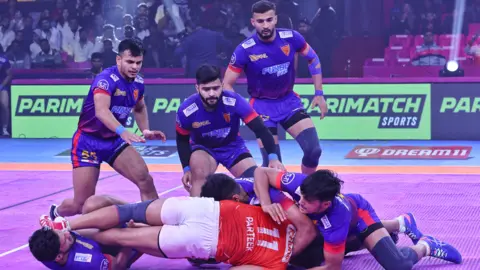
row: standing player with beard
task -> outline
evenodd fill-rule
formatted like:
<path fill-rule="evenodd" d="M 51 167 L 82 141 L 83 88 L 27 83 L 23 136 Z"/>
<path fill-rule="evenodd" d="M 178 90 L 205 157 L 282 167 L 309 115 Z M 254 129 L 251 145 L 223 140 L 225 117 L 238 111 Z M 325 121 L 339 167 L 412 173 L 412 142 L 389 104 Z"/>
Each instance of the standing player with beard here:
<path fill-rule="evenodd" d="M 232 91 L 223 91 L 220 75 L 220 71 L 216 66 L 204 65 L 198 68 L 196 75 L 196 86 L 197 93 L 186 99 L 180 106 L 177 112 L 176 129 L 177 139 L 177 148 L 184 173 L 182 181 L 191 196 L 199 196 L 203 185 L 207 176 L 215 172 L 219 162 L 225 167 L 236 177 L 252 177 L 257 166 L 244 141 L 239 135 L 240 119 L 251 129 L 262 142 L 269 156 L 269 167 L 285 170 L 275 153 L 275 147 L 274 138 L 258 115 L 243 97 Z"/>
<path fill-rule="evenodd" d="M 315 88 L 315 94 L 312 102 L 312 108 L 319 107 L 321 112 L 321 119 L 323 119 L 328 110 L 323 94 L 321 67 L 319 59 L 316 53 L 307 43 L 302 35 L 295 31 L 286 29 L 276 29 L 277 18 L 275 4 L 268 1 L 262 0 L 252 6 L 253 17 L 250 22 L 256 29 L 257 33 L 239 45 L 235 50 L 224 78 L 224 89 L 233 91 L 233 86 L 243 69 L 246 74 L 248 82 L 248 91 L 251 97 L 250 102 L 255 110 L 261 115 L 266 125 L 275 137 L 276 149 L 277 156 L 281 159 L 277 129 L 278 123 L 293 137 L 297 140 L 304 153 L 302 161 L 302 173 L 309 174 L 315 172 L 322 152 L 320 147 L 317 133 L 313 123 L 309 116 L 305 111 L 300 98 L 293 90 L 295 79 L 295 70 L 294 66 L 295 54 L 299 53 L 309 61 L 309 68 Z M 267 165 L 268 155 L 263 144 L 259 142 L 263 158 L 263 166 Z"/>
<path fill-rule="evenodd" d="M 137 142 L 145 142 L 145 139 L 160 139 L 165 140 L 165 136 L 162 132 L 149 130 L 147 109 L 143 98 L 144 94 L 144 81 L 138 74 L 142 66 L 144 53 L 143 46 L 139 40 L 131 39 L 125 39 L 119 45 L 116 59 L 117 65 L 104 70 L 95 78 L 85 99 L 79 120 L 78 128 L 73 135 L 71 155 L 73 170 L 73 179 L 74 197 L 65 200 L 58 207 L 54 204 L 50 208 L 50 216 L 53 220 L 56 216 L 72 216 L 81 213 L 85 200 L 95 194 L 96 184 L 99 177 L 101 163 L 106 162 L 117 172 L 134 183 L 139 189 L 142 200 L 156 199 L 158 196 L 152 178 L 144 161 L 140 155 L 130 144 Z M 143 134 L 144 138 L 128 131 L 124 126 L 132 109 L 138 126 Z"/>

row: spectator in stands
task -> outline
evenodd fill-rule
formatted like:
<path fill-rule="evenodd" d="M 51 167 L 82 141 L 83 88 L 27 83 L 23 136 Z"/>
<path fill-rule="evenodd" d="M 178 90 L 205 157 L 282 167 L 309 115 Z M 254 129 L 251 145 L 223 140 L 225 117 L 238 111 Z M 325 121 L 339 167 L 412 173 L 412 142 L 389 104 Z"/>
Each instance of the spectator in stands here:
<path fill-rule="evenodd" d="M 36 28 L 33 32 L 33 41 L 30 45 L 29 47 L 30 51 L 30 55 L 32 60 L 35 59 L 42 50 L 40 45 L 41 35 L 41 30 L 37 29 Z"/>
<path fill-rule="evenodd" d="M 8 49 L 6 55 L 10 62 L 11 67 L 14 69 L 30 69 L 31 67 L 31 59 L 29 54 L 22 45 L 22 44 L 24 44 L 17 40 L 14 40 Z"/>
<path fill-rule="evenodd" d="M 442 55 L 442 51 L 441 47 L 437 45 L 434 41 L 434 36 L 432 32 L 426 32 L 424 35 L 424 44 L 423 44 L 417 48 L 412 60 L 412 65 L 417 66 L 444 66 L 446 63 L 446 58 Z"/>
<path fill-rule="evenodd" d="M 135 28 L 131 25 L 125 25 L 124 28 L 122 36 L 126 39 L 130 39 L 135 37 Z"/>
<path fill-rule="evenodd" d="M 466 20 L 470 23 L 480 23 L 480 0 L 475 0 L 474 2 L 469 5 L 466 11 L 465 16 L 465 20 Z"/>
<path fill-rule="evenodd" d="M 58 21 L 62 20 L 62 18 L 64 14 L 65 5 L 64 0 L 56 0 L 56 5 L 54 10 L 53 8 L 52 15 L 52 19 Z M 63 21 L 66 22 L 66 20 Z M 66 19 L 65 17 L 64 19 Z"/>
<path fill-rule="evenodd" d="M 80 26 L 90 28 L 95 20 L 94 15 L 95 15 L 92 11 L 92 4 L 88 3 L 84 3 L 84 4 L 82 7 L 82 12 L 81 12 L 79 20 Z"/>
<path fill-rule="evenodd" d="M 68 55 L 73 55 L 73 51 L 74 45 L 79 39 L 79 31 L 81 28 L 79 25 L 78 18 L 76 17 L 70 17 L 68 24 L 63 27 L 62 30 L 62 50 L 66 52 L 67 52 Z"/>
<path fill-rule="evenodd" d="M 471 40 L 468 41 L 465 48 L 465 51 L 468 56 L 472 57 L 476 64 L 480 63 L 480 44 L 479 35 L 478 33 L 474 35 Z"/>
<path fill-rule="evenodd" d="M 9 93 L 12 77 L 10 62 L 4 54 L 2 46 L 0 46 L 0 125 L 1 129 L 0 131 L 0 135 L 5 136 L 9 136 L 8 128 L 8 124 L 10 119 L 9 98 Z"/>
<path fill-rule="evenodd" d="M 91 67 L 88 71 L 88 75 L 87 78 L 94 78 L 100 73 L 103 71 L 103 57 L 102 53 L 100 53 L 96 52 L 91 55 Z"/>
<path fill-rule="evenodd" d="M 22 11 L 18 10 L 17 10 L 14 15 L 13 19 L 11 22 L 10 28 L 14 31 L 24 30 L 24 17 Z"/>
<path fill-rule="evenodd" d="M 79 63 L 85 62 L 89 60 L 93 52 L 94 46 L 92 42 L 88 40 L 88 33 L 86 29 L 82 27 L 79 31 L 79 41 L 75 40 L 73 44 L 73 54 L 74 62 Z"/>
<path fill-rule="evenodd" d="M 113 48 L 118 49 L 118 46 L 120 42 L 115 35 L 114 28 L 114 26 L 110 24 L 106 24 L 103 28 L 103 35 L 101 36 L 96 37 L 95 44 L 94 52 L 101 52 L 103 51 L 103 47 L 104 41 L 108 39 L 112 42 Z"/>
<path fill-rule="evenodd" d="M 57 51 L 60 51 L 61 47 L 61 35 L 57 28 L 52 27 L 50 23 L 50 20 L 46 18 L 42 18 L 40 22 L 40 26 L 42 31 L 41 38 L 46 39 L 49 41 L 50 45 L 51 48 Z"/>
<path fill-rule="evenodd" d="M 10 21 L 8 17 L 7 16 L 3 16 L 1 17 L 0 26 L 0 45 L 6 50 L 11 44 L 14 41 L 15 37 L 15 33 L 10 28 Z"/>
<path fill-rule="evenodd" d="M 136 19 L 138 20 L 137 34 L 136 35 L 139 39 L 143 41 L 146 37 L 150 36 L 150 32 L 148 22 L 148 17 L 146 16 L 140 16 Z"/>
<path fill-rule="evenodd" d="M 144 39 L 143 43 L 149 55 L 149 57 L 144 58 L 144 67 L 154 67 L 159 68 L 164 66 L 166 60 L 164 56 L 165 54 L 165 43 L 163 33 L 159 31 L 156 25 L 150 26 L 150 35 Z"/>
<path fill-rule="evenodd" d="M 439 20 L 436 14 L 432 12 L 428 12 L 427 14 L 423 15 L 421 23 L 421 32 L 423 33 L 427 32 L 431 32 L 435 34 L 440 34 L 440 25 Z M 450 29 L 450 34 L 452 30 L 453 29 Z"/>
<path fill-rule="evenodd" d="M 338 27 L 337 21 L 337 17 L 335 9 L 329 4 L 323 4 L 318 10 L 311 23 L 312 27 L 312 31 L 319 37 L 321 42 L 318 48 L 317 53 L 322 62 L 322 76 L 325 78 L 331 77 L 333 73 L 333 51 L 335 47 Z"/>
<path fill-rule="evenodd" d="M 116 59 L 117 53 L 115 49 L 114 51 L 112 40 L 108 39 L 107 39 L 103 41 L 103 50 L 102 55 L 103 53 L 103 60 L 104 66 L 108 67 L 116 65 Z M 117 49 L 118 51 L 118 46 Z"/>
<path fill-rule="evenodd" d="M 205 63 L 220 66 L 221 60 L 217 57 L 220 53 L 229 51 L 231 49 L 232 45 L 222 34 L 205 28 L 198 25 L 194 32 L 185 38 L 179 45 L 175 51 L 175 56 L 179 58 L 186 56 L 186 76 L 190 78 L 195 77 L 196 70 L 201 65 Z"/>
<path fill-rule="evenodd" d="M 133 26 L 133 16 L 129 14 L 125 14 L 123 17 L 123 18 L 121 26 L 117 27 L 116 28 L 116 36 L 121 40 L 122 40 L 126 37 L 124 35 L 126 26 Z M 116 26 L 118 26 L 117 24 Z"/>
<path fill-rule="evenodd" d="M 41 52 L 38 54 L 34 60 L 34 67 L 39 68 L 51 68 L 60 67 L 62 64 L 62 59 L 60 54 L 57 50 L 50 47 L 50 43 L 49 40 L 45 39 L 41 39 L 40 42 Z"/>
<path fill-rule="evenodd" d="M 103 14 L 96 14 L 94 18 L 94 22 L 92 27 L 89 27 L 92 29 L 94 37 L 97 37 L 103 35 L 104 30 L 105 20 Z"/>
<path fill-rule="evenodd" d="M 28 48 L 29 44 L 26 43 L 24 39 L 24 34 L 23 30 L 18 30 L 20 31 L 16 31 L 15 36 L 15 40 L 13 41 L 17 41 L 19 44 L 19 45 L 23 51 L 28 52 Z M 13 42 L 12 43 L 13 45 Z"/>
<path fill-rule="evenodd" d="M 24 36 L 24 40 L 28 49 L 28 45 L 30 45 L 33 41 L 33 29 L 34 31 L 33 24 L 33 18 L 29 15 L 27 15 L 24 20 L 24 27 L 23 32 Z"/>
<path fill-rule="evenodd" d="M 113 25 L 118 26 L 122 25 L 124 14 L 125 16 L 125 11 L 123 7 L 120 5 L 116 5 L 111 12 L 108 13 L 108 23 L 112 24 Z"/>
<path fill-rule="evenodd" d="M 396 34 L 402 35 L 405 34 L 415 34 L 415 23 L 416 17 L 409 3 L 404 3 L 402 9 L 397 12 L 392 12 L 391 25 L 391 33 L 395 35 Z"/>

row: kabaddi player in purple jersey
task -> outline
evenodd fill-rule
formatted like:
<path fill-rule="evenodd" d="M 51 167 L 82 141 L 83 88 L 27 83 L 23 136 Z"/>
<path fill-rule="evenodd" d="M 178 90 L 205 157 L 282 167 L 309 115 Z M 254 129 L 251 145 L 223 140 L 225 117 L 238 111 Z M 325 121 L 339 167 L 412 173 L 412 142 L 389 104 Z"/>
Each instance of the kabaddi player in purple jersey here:
<path fill-rule="evenodd" d="M 144 81 L 138 74 L 142 66 L 145 51 L 140 41 L 135 39 L 125 39 L 119 45 L 117 59 L 117 65 L 104 70 L 95 78 L 84 102 L 77 129 L 73 136 L 72 143 L 71 158 L 73 166 L 73 179 L 74 197 L 65 200 L 58 207 L 54 204 L 50 208 L 50 216 L 53 220 L 57 216 L 71 216 L 81 213 L 83 205 L 86 199 L 95 194 L 95 189 L 99 176 L 101 163 L 106 162 L 120 174 L 134 183 L 139 188 L 142 201 L 159 198 L 145 162 L 138 152 L 130 145 L 134 143 L 143 142 L 147 139 L 151 140 L 158 139 L 165 141 L 165 136 L 162 132 L 149 130 L 147 109 L 143 98 L 144 94 Z M 132 109 L 138 126 L 143 134 L 144 138 L 130 132 L 124 126 Z"/>
<path fill-rule="evenodd" d="M 246 75 L 248 83 L 248 91 L 251 97 L 250 102 L 275 137 L 277 153 L 281 161 L 280 149 L 278 143 L 278 123 L 298 142 L 304 154 L 302 161 L 302 172 L 306 174 L 312 173 L 316 170 L 321 154 L 318 135 L 312 121 L 306 112 L 300 98 L 293 90 L 295 79 L 295 56 L 297 52 L 309 60 L 309 69 L 312 76 L 315 88 L 315 94 L 311 103 L 313 108 L 319 106 L 321 113 L 321 119 L 323 119 L 328 110 L 323 94 L 322 83 L 321 65 L 318 57 L 314 50 L 307 43 L 302 35 L 295 31 L 286 29 L 276 29 L 277 18 L 275 4 L 268 1 L 259 1 L 252 6 L 253 17 L 251 21 L 257 33 L 237 46 L 231 58 L 230 64 L 224 76 L 224 90 L 233 90 L 233 86 L 243 69 Z M 268 155 L 259 141 L 260 148 L 264 162 L 262 166 L 266 167 Z"/>
<path fill-rule="evenodd" d="M 211 65 L 203 65 L 197 69 L 196 78 L 197 82 L 196 87 L 197 93 L 187 98 L 180 106 L 177 112 L 176 126 L 177 146 L 179 156 L 184 172 L 182 179 L 185 188 L 189 191 L 191 196 L 198 196 L 207 176 L 215 172 L 219 163 L 226 167 L 235 177 L 246 177 L 253 176 L 254 171 L 257 166 L 244 141 L 239 135 L 240 119 L 260 138 L 270 156 L 269 167 L 284 169 L 275 152 L 275 145 L 273 137 L 258 115 L 243 97 L 233 91 L 223 91 L 220 69 Z"/>
<path fill-rule="evenodd" d="M 282 221 L 286 219 L 283 209 L 278 205 L 272 204 L 269 188 L 271 186 L 288 193 L 297 202 L 302 213 L 308 214 L 324 237 L 324 248 L 325 266 L 311 268 L 316 270 L 331 269 L 340 269 L 344 258 L 346 242 L 350 236 L 356 236 L 370 252 L 381 266 L 388 270 L 392 269 L 397 270 L 411 269 L 421 258 L 429 256 L 460 264 L 462 260 L 462 256 L 456 248 L 431 236 L 423 235 L 418 228 L 413 214 L 409 213 L 402 215 L 390 222 L 381 222 L 371 204 L 359 194 L 341 194 L 341 187 L 343 183 L 333 172 L 327 170 L 319 170 L 312 174 L 308 175 L 298 173 L 282 172 L 266 168 L 259 168 L 254 172 L 256 194 L 264 211 L 270 214 L 274 220 Z M 388 232 L 394 229 L 405 234 L 413 241 L 414 246 L 397 248 Z M 383 223 L 388 223 L 390 228 L 387 230 Z"/>

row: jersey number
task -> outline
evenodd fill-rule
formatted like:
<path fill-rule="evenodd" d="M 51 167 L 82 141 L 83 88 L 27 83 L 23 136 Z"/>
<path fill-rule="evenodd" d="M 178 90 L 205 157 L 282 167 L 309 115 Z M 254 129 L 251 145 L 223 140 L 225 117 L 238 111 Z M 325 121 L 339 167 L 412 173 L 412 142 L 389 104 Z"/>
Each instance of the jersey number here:
<path fill-rule="evenodd" d="M 258 239 L 257 243 L 257 247 L 258 246 L 276 251 L 280 250 L 279 249 L 279 246 L 278 241 L 269 241 Z M 262 227 L 258 227 L 258 234 L 261 235 L 267 235 L 272 237 L 278 239 L 280 238 L 278 229 L 270 229 Z"/>

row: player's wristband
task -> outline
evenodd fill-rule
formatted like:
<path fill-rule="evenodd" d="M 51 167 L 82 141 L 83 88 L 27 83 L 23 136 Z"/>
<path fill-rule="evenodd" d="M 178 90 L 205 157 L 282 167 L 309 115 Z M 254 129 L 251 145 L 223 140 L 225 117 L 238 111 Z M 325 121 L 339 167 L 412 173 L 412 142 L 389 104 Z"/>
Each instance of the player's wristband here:
<path fill-rule="evenodd" d="M 187 167 L 183 168 L 183 172 L 185 173 L 189 171 L 190 171 L 190 167 L 189 166 L 185 166 Z"/>
<path fill-rule="evenodd" d="M 315 96 L 323 96 L 324 94 L 323 90 L 315 90 Z"/>
<path fill-rule="evenodd" d="M 278 155 L 276 153 L 272 153 L 268 155 L 269 162 L 270 161 L 275 160 L 279 160 Z"/>
<path fill-rule="evenodd" d="M 119 125 L 116 129 L 115 131 L 117 135 L 121 135 L 126 129 L 123 125 Z"/>

